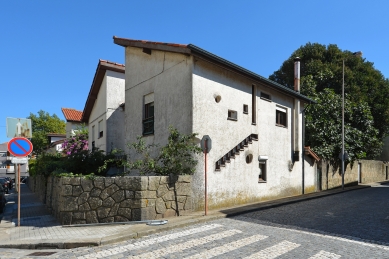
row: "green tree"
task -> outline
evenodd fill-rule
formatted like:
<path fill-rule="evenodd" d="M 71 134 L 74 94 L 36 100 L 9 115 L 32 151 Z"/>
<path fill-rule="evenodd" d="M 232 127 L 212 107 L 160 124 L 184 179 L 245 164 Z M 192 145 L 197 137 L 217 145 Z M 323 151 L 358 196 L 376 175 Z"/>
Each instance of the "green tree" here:
<path fill-rule="evenodd" d="M 161 148 L 155 144 L 146 145 L 146 144 L 142 136 L 137 136 L 137 141 L 128 145 L 129 148 L 134 150 L 138 157 L 138 159 L 133 159 L 129 158 L 129 162 L 126 163 L 126 167 L 130 170 L 135 170 L 139 172 L 139 174 L 147 174 L 154 173 L 160 175 L 189 175 L 194 173 L 197 162 L 195 155 L 201 153 L 201 148 L 193 141 L 197 135 L 196 133 L 188 134 L 182 134 L 175 127 L 170 126 L 169 129 L 168 143 Z M 152 153 L 158 153 L 154 157 Z"/>
<path fill-rule="evenodd" d="M 279 70 L 275 71 L 269 78 L 283 85 L 293 88 L 294 80 L 294 57 L 300 57 L 301 61 L 301 93 L 313 98 L 318 93 L 327 88 L 333 89 L 337 95 L 342 93 L 342 63 L 345 59 L 345 93 L 349 95 L 349 100 L 354 103 L 364 102 L 368 104 L 373 118 L 374 126 L 378 131 L 377 137 L 381 140 L 389 134 L 389 93 L 389 80 L 384 77 L 381 72 L 374 68 L 373 63 L 365 60 L 364 58 L 353 56 L 351 51 L 341 51 L 336 45 L 332 44 L 327 46 L 316 43 L 308 43 L 294 51 L 290 57 L 283 63 Z"/>
<path fill-rule="evenodd" d="M 66 125 L 65 121 L 61 120 L 56 114 L 51 115 L 47 112 L 40 110 L 37 115 L 30 113 L 29 119 L 31 119 L 32 125 L 32 137 L 31 141 L 33 145 L 33 154 L 41 154 L 44 149 L 48 146 L 48 139 L 46 134 L 51 133 L 55 133 L 66 134 Z"/>
<path fill-rule="evenodd" d="M 161 148 L 159 158 L 158 158 L 162 165 L 157 172 L 158 174 L 165 175 L 173 174 L 176 175 L 192 175 L 195 171 L 195 167 L 198 162 L 194 155 L 201 153 L 202 149 L 197 145 L 193 141 L 197 135 L 196 133 L 188 134 L 182 134 L 176 129 L 170 126 L 169 131 L 168 144 Z"/>
<path fill-rule="evenodd" d="M 306 144 L 311 146 L 314 150 L 324 158 L 336 161 L 341 148 L 341 106 L 340 101 L 342 91 L 343 59 L 345 62 L 345 91 L 346 95 L 345 114 L 345 145 L 351 160 L 365 158 L 374 158 L 381 147 L 383 138 L 389 134 L 389 85 L 389 80 L 385 79 L 381 72 L 375 69 L 372 63 L 360 57 L 354 56 L 352 52 L 340 50 L 337 45 L 331 44 L 327 46 L 316 43 L 308 43 L 295 51 L 282 65 L 279 70 L 270 75 L 270 79 L 293 89 L 294 79 L 294 57 L 301 57 L 301 93 L 306 95 L 316 100 L 319 104 L 310 106 L 306 113 L 307 119 Z"/>
<path fill-rule="evenodd" d="M 335 164 L 339 163 L 338 156 L 341 152 L 342 140 L 341 136 L 342 104 L 342 100 L 340 95 L 335 94 L 334 90 L 326 88 L 315 96 L 315 100 L 317 104 L 309 106 L 306 116 L 306 141 L 320 157 Z M 371 114 L 370 109 L 367 103 L 361 102 L 359 104 L 351 102 L 346 94 L 345 103 L 345 148 L 349 155 L 349 160 L 351 161 L 368 157 L 374 157 L 378 155 L 380 151 L 381 143 L 377 136 L 378 130 L 373 127 L 373 118 Z"/>

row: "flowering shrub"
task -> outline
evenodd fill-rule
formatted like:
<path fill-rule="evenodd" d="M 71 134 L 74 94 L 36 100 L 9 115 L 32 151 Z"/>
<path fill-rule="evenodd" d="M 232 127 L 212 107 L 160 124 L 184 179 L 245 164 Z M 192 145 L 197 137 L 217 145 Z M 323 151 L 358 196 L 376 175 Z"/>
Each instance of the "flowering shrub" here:
<path fill-rule="evenodd" d="M 75 132 L 74 136 L 72 136 L 64 141 L 62 145 L 63 153 L 69 156 L 78 153 L 82 151 L 88 150 L 88 134 L 87 130 L 83 129 L 85 130 L 79 130 Z"/>

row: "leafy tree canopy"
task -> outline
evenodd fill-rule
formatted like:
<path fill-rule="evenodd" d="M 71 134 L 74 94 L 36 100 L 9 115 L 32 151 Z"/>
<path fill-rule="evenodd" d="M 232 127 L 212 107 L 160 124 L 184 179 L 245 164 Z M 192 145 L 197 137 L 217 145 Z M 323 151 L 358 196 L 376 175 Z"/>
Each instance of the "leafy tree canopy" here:
<path fill-rule="evenodd" d="M 343 59 L 345 63 L 345 75 L 346 111 L 345 120 L 349 120 L 346 125 L 346 150 L 354 155 L 350 159 L 373 158 L 380 147 L 382 139 L 389 134 L 389 87 L 389 80 L 384 77 L 381 72 L 375 69 L 372 63 L 360 57 L 354 56 L 352 52 L 340 50 L 337 45 L 331 44 L 327 46 L 316 43 L 308 43 L 295 51 L 282 65 L 279 70 L 275 71 L 269 78 L 283 85 L 293 88 L 294 80 L 294 59 L 299 56 L 301 60 L 301 92 L 317 101 L 319 105 L 313 105 L 306 111 L 307 117 L 307 139 L 306 143 L 325 158 L 331 157 L 334 159 L 338 156 L 342 143 L 332 138 L 341 137 L 341 112 L 341 106 L 337 103 L 341 97 L 342 89 Z M 350 138 L 352 132 L 360 132 L 360 138 Z M 369 131 L 365 128 L 369 123 Z M 355 150 L 361 148 L 360 152 Z M 325 90 L 332 89 L 332 91 Z"/>
<path fill-rule="evenodd" d="M 47 112 L 40 110 L 37 115 L 30 113 L 29 119 L 31 119 L 32 127 L 32 137 L 31 141 L 33 145 L 33 150 L 34 154 L 40 154 L 48 145 L 48 139 L 46 134 L 50 133 L 54 133 L 65 134 L 66 132 L 66 125 L 65 121 L 61 120 L 56 114 L 51 115 Z"/>
<path fill-rule="evenodd" d="M 335 165 L 338 161 L 338 156 L 341 152 L 342 142 L 341 132 L 342 106 L 342 100 L 341 95 L 337 95 L 332 89 L 327 88 L 317 94 L 314 98 L 317 104 L 310 106 L 306 115 L 306 141 L 320 157 L 330 161 Z M 380 140 L 377 138 L 378 130 L 373 127 L 373 119 L 369 107 L 364 101 L 357 104 L 345 97 L 345 149 L 348 152 L 350 161 L 379 155 L 381 144 Z"/>
<path fill-rule="evenodd" d="M 333 89 L 336 94 L 341 94 L 342 88 L 342 61 L 345 60 L 345 93 L 348 93 L 351 101 L 357 103 L 362 101 L 367 103 L 370 108 L 374 121 L 375 128 L 378 129 L 378 137 L 381 139 L 389 134 L 389 94 L 389 80 L 384 77 L 381 72 L 375 69 L 372 62 L 368 62 L 363 58 L 352 55 L 352 52 L 340 50 L 337 45 L 331 44 L 327 46 L 316 43 L 307 43 L 306 45 L 299 48 L 283 63 L 280 69 L 276 71 L 268 78 L 286 86 L 293 88 L 294 78 L 294 57 L 300 57 L 301 61 L 301 93 L 314 98 L 316 94 L 327 88 Z"/>

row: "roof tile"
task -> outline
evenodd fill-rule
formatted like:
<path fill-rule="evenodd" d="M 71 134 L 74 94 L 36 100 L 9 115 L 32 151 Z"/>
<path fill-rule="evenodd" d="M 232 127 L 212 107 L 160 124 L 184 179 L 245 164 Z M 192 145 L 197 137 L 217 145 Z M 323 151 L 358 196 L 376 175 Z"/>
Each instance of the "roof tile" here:
<path fill-rule="evenodd" d="M 81 122 L 81 120 L 83 112 L 81 111 L 70 108 L 61 108 L 62 111 L 64 115 L 66 120 L 69 121 L 77 122 Z"/>

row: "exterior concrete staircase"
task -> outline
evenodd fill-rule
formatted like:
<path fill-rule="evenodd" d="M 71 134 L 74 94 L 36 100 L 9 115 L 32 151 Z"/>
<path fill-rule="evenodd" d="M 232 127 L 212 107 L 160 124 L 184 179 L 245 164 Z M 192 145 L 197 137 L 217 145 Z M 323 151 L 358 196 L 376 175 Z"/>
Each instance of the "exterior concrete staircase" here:
<path fill-rule="evenodd" d="M 258 141 L 258 134 L 251 134 L 234 147 L 216 162 L 215 171 L 220 171 L 222 167 L 225 167 L 227 163 L 231 163 L 231 159 L 235 159 L 235 157 L 239 155 L 241 151 L 245 151 L 243 150 L 250 145 L 254 141 Z"/>

